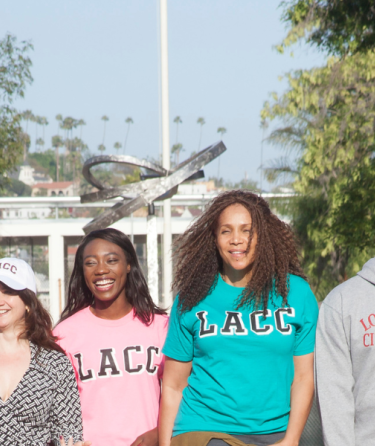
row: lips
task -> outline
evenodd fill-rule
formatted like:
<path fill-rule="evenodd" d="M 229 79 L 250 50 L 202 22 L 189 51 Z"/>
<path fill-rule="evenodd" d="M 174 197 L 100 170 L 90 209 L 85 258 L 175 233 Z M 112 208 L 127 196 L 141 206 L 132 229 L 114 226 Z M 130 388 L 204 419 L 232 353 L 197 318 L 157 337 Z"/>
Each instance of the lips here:
<path fill-rule="evenodd" d="M 239 256 L 246 255 L 246 251 L 242 250 L 233 250 L 228 252 L 233 256 Z"/>
<path fill-rule="evenodd" d="M 9 311 L 11 310 L 0 310 L 0 316 L 3 314 L 5 314 Z"/>
<path fill-rule="evenodd" d="M 106 291 L 110 290 L 113 286 L 115 282 L 115 280 L 113 279 L 99 279 L 94 282 L 95 288 L 99 291 Z"/>

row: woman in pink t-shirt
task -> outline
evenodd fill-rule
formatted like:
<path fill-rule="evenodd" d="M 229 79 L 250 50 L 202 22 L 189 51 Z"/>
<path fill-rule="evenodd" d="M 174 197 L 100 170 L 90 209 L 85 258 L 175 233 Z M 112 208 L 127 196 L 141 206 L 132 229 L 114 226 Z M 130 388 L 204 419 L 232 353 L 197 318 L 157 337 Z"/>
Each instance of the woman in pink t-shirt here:
<path fill-rule="evenodd" d="M 151 297 L 133 246 L 128 237 L 118 230 L 110 228 L 91 232 L 84 238 L 77 251 L 74 267 L 70 281 L 67 305 L 54 332 L 73 365 L 76 375 L 81 400 L 84 435 L 92 441 L 92 446 L 156 446 L 158 442 L 157 426 L 160 394 L 160 383 L 164 360 L 161 350 L 165 339 L 168 320 L 164 311 L 156 306 Z"/>

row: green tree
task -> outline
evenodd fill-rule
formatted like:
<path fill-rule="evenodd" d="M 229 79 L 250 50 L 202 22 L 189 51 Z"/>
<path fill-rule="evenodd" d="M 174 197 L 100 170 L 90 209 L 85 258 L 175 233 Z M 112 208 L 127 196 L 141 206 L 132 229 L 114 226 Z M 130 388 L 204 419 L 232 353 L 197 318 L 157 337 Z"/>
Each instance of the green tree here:
<path fill-rule="evenodd" d="M 182 124 L 182 120 L 181 120 L 180 116 L 176 116 L 173 121 L 176 125 L 176 142 L 175 144 L 179 143 L 178 142 L 178 132 L 179 124 Z"/>
<path fill-rule="evenodd" d="M 60 176 L 59 175 L 60 166 L 59 159 L 59 148 L 62 147 L 63 147 L 64 143 L 63 139 L 58 135 L 56 135 L 52 137 L 52 146 L 55 150 L 55 161 L 56 165 L 55 176 L 55 180 L 58 181 L 59 181 Z"/>
<path fill-rule="evenodd" d="M 45 139 L 45 127 L 49 124 L 47 118 L 45 117 L 41 117 L 40 122 L 41 127 L 42 125 L 43 139 L 44 141 Z"/>
<path fill-rule="evenodd" d="M 1 195 L 11 197 L 20 196 L 24 197 L 25 196 L 31 196 L 32 188 L 21 181 L 18 180 L 13 178 L 10 178 L 8 182 L 2 187 Z"/>
<path fill-rule="evenodd" d="M 102 120 L 104 124 L 103 129 L 103 138 L 102 145 L 104 146 L 105 141 L 106 125 L 107 121 L 109 121 L 109 118 L 105 115 L 103 115 L 101 119 Z"/>
<path fill-rule="evenodd" d="M 28 155 L 28 160 L 31 166 L 35 169 L 49 175 L 53 179 L 55 178 L 56 170 L 56 159 L 54 150 L 48 149 L 41 153 L 37 153 L 33 152 Z"/>
<path fill-rule="evenodd" d="M 117 153 L 117 155 L 122 146 L 120 142 L 115 142 L 114 145 L 114 147 Z"/>
<path fill-rule="evenodd" d="M 203 126 L 206 123 L 204 118 L 203 117 L 199 117 L 197 120 L 197 124 L 201 125 L 200 126 L 200 133 L 198 147 L 198 151 L 200 150 L 201 144 L 202 134 Z"/>
<path fill-rule="evenodd" d="M 370 50 L 375 48 L 375 5 L 373 0 L 295 0 L 288 2 L 283 2 L 284 9 L 282 19 L 290 27 L 286 37 L 278 48 L 282 52 L 287 47 L 301 39 L 331 54 L 342 56 Z"/>
<path fill-rule="evenodd" d="M 77 124 L 80 128 L 80 138 L 82 141 L 82 134 L 83 126 L 87 124 L 86 123 L 83 119 L 79 119 Z"/>
<path fill-rule="evenodd" d="M 374 191 L 375 177 L 375 130 L 373 124 L 375 120 L 375 52 L 358 53 L 342 59 L 330 58 L 325 66 L 307 71 L 299 70 L 287 75 L 289 89 L 281 96 L 274 94 L 271 102 L 267 102 L 262 112 L 262 119 L 275 120 L 283 125 L 271 131 L 269 141 L 284 148 L 287 154 L 296 156 L 293 162 L 284 157 L 266 170 L 269 180 L 274 180 L 282 176 L 289 175 L 292 185 L 301 197 L 289 202 L 288 213 L 303 245 L 304 263 L 316 289 L 323 286 L 324 291 L 348 277 L 350 263 L 357 255 L 359 249 L 363 252 L 375 245 L 375 196 Z M 322 284 L 322 276 L 327 285 Z"/>
<path fill-rule="evenodd" d="M 103 155 L 103 153 L 106 149 L 105 145 L 104 144 L 100 144 L 98 147 L 98 149 Z"/>
<path fill-rule="evenodd" d="M 36 148 L 37 152 L 40 152 L 43 148 L 45 143 L 43 139 L 44 138 L 38 138 L 36 141 Z"/>
<path fill-rule="evenodd" d="M 60 129 L 62 124 L 63 118 L 62 114 L 57 114 L 55 117 L 56 121 L 57 119 L 58 125 L 57 135 L 59 135 L 59 129 Z"/>
<path fill-rule="evenodd" d="M 133 119 L 131 117 L 127 117 L 129 118 L 126 118 L 125 122 L 127 125 L 127 127 L 125 139 L 123 153 L 125 153 L 128 137 L 130 129 L 130 125 L 133 124 Z"/>
<path fill-rule="evenodd" d="M 12 170 L 17 163 L 21 160 L 24 153 L 24 143 L 22 137 L 22 133 L 21 122 L 22 116 L 12 105 L 15 99 L 24 97 L 25 91 L 27 84 L 31 84 L 33 80 L 30 70 L 32 63 L 28 55 L 33 47 L 29 42 L 18 42 L 15 36 L 8 34 L 0 41 L 0 177 L 0 183 L 4 185 L 4 174 Z"/>
<path fill-rule="evenodd" d="M 183 145 L 181 143 L 177 143 L 173 145 L 171 149 L 171 153 L 175 155 L 175 165 L 177 166 L 179 163 L 179 158 L 181 151 L 184 151 Z"/>

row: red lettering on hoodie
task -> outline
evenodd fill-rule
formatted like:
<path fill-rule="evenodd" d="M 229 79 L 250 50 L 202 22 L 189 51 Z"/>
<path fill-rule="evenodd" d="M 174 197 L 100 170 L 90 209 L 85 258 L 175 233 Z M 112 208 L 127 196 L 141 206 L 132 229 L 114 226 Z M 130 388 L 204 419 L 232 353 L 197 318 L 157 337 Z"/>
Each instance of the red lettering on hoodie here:
<path fill-rule="evenodd" d="M 365 330 L 366 331 L 370 329 L 371 328 L 371 324 L 367 327 L 363 319 L 360 320 L 360 321 L 363 326 Z"/>

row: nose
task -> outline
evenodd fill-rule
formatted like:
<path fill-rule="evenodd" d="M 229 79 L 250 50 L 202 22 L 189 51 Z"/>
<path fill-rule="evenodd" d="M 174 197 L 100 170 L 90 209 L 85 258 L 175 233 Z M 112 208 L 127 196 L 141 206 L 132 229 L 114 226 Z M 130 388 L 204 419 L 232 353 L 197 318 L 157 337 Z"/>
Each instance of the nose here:
<path fill-rule="evenodd" d="M 109 273 L 109 268 L 107 264 L 103 261 L 104 262 L 98 262 L 98 264 L 96 266 L 94 273 L 96 275 L 101 275 Z"/>
<path fill-rule="evenodd" d="M 232 237 L 231 238 L 230 243 L 234 245 L 242 244 L 243 242 L 240 232 L 236 230 L 235 229 L 232 233 Z"/>

